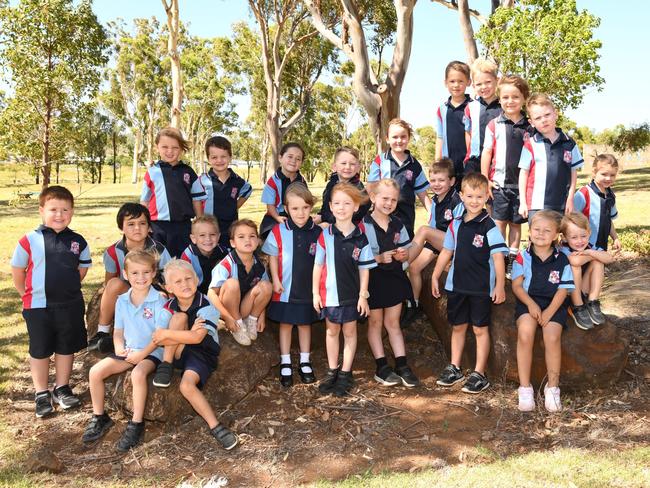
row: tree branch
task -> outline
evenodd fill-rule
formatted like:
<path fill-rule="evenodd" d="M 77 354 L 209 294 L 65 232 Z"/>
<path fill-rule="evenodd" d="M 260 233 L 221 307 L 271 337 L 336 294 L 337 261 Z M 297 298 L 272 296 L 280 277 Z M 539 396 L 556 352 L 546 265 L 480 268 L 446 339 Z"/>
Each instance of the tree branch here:
<path fill-rule="evenodd" d="M 431 0 L 432 3 L 436 3 L 444 6 L 449 9 L 458 11 L 459 9 L 458 3 L 456 1 L 446 0 Z M 470 15 L 480 22 L 482 24 L 487 25 L 488 19 L 476 10 L 472 9 L 468 9 Z"/>

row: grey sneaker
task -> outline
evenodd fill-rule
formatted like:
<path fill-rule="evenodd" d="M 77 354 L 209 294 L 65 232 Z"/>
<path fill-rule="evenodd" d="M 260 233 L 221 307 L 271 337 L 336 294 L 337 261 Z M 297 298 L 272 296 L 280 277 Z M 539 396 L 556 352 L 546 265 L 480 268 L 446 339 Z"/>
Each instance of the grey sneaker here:
<path fill-rule="evenodd" d="M 592 330 L 594 327 L 592 319 L 589 313 L 587 305 L 582 304 L 584 305 L 572 306 L 571 309 L 575 324 L 579 328 L 583 330 Z"/>
<path fill-rule="evenodd" d="M 225 450 L 230 450 L 234 448 L 238 443 L 238 437 L 231 431 L 227 428 L 220 424 L 210 431 L 211 433 L 219 443 Z"/>
<path fill-rule="evenodd" d="M 393 370 L 389 365 L 384 365 L 375 373 L 374 378 L 377 382 L 385 386 L 393 386 L 401 384 L 402 380 Z"/>
<path fill-rule="evenodd" d="M 462 391 L 466 393 L 477 394 L 483 391 L 488 388 L 490 384 L 486 376 L 474 370 L 469 376 L 462 388 Z"/>
<path fill-rule="evenodd" d="M 58 403 L 61 408 L 65 410 L 78 407 L 81 405 L 81 402 L 77 396 L 73 392 L 69 385 L 63 385 L 55 388 L 52 393 L 52 397 L 55 402 Z"/>
<path fill-rule="evenodd" d="M 591 300 L 586 303 L 586 307 L 589 315 L 594 325 L 601 325 L 606 322 L 606 318 L 601 309 L 600 302 L 597 298 L 596 300 Z"/>
<path fill-rule="evenodd" d="M 37 418 L 41 418 L 45 417 L 54 413 L 54 408 L 52 402 L 52 396 L 49 390 L 42 392 L 35 395 L 35 413 Z"/>
<path fill-rule="evenodd" d="M 436 383 L 441 386 L 451 386 L 463 380 L 464 376 L 461 369 L 450 363 L 443 371 L 439 377 Z"/>

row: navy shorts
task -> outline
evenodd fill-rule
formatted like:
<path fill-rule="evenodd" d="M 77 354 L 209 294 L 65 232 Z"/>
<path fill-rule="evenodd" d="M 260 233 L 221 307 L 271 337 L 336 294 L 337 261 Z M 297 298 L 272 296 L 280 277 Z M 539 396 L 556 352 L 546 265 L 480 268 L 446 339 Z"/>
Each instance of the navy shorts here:
<path fill-rule="evenodd" d="M 184 250 L 190 245 L 191 220 L 185 221 L 152 221 L 152 235 L 153 239 L 163 244 L 173 258 L 180 258 Z"/>
<path fill-rule="evenodd" d="M 467 323 L 475 327 L 482 327 L 489 326 L 491 322 L 491 309 L 492 301 L 490 296 L 479 296 L 447 291 L 447 316 L 449 324 L 453 326 Z"/>
<path fill-rule="evenodd" d="M 357 304 L 354 305 L 327 307 L 321 309 L 321 318 L 326 319 L 335 324 L 343 324 L 349 322 L 356 321 L 362 318 L 357 309 Z"/>
<path fill-rule="evenodd" d="M 493 196 L 492 209 L 492 217 L 494 220 L 498 220 L 506 222 L 511 222 L 515 224 L 520 224 L 525 223 L 527 219 L 523 218 L 518 212 L 520 201 L 518 189 L 510 188 L 495 188 L 492 190 Z"/>
<path fill-rule="evenodd" d="M 207 334 L 200 344 L 189 344 L 185 345 L 179 359 L 174 359 L 173 366 L 184 371 L 191 370 L 198 374 L 199 378 L 198 388 L 202 389 L 212 372 L 217 369 L 218 361 L 218 356 L 220 352 L 220 347 L 211 335 Z"/>
<path fill-rule="evenodd" d="M 84 317 L 85 307 L 83 299 L 64 304 L 50 305 L 45 308 L 24 309 L 22 313 L 26 323 L 29 337 L 29 355 L 35 359 L 43 359 L 48 358 L 53 354 L 67 355 L 75 353 L 87 347 L 87 336 Z"/>
<path fill-rule="evenodd" d="M 561 325 L 563 329 L 567 329 L 568 306 L 566 305 L 570 302 L 565 301 L 555 313 L 552 317 L 550 321 L 555 322 Z M 515 322 L 521 316 L 529 313 L 528 308 L 525 304 L 517 299 L 515 309 Z M 552 298 L 545 297 L 531 296 L 531 297 L 540 308 L 543 311 L 551 304 Z"/>
<path fill-rule="evenodd" d="M 151 355 L 147 355 L 143 360 L 148 360 L 152 362 L 157 367 L 161 362 L 161 360 L 155 356 Z M 119 360 L 126 361 L 126 356 L 119 356 L 114 353 L 110 353 L 107 357 L 111 357 L 111 358 Z"/>

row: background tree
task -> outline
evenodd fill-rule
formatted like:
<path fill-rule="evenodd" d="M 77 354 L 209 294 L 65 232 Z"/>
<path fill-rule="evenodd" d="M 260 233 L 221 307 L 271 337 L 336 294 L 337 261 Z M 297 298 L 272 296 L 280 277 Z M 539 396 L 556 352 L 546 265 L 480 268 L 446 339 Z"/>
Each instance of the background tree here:
<path fill-rule="evenodd" d="M 253 165 L 260 162 L 262 155 L 262 138 L 248 127 L 245 126 L 236 130 L 232 136 L 233 158 L 242 161 L 246 164 L 247 171 L 246 176 L 246 181 L 250 180 L 250 173 Z"/>
<path fill-rule="evenodd" d="M 171 81 L 172 97 L 170 123 L 171 127 L 181 128 L 181 114 L 183 99 L 183 84 L 181 68 L 181 61 L 178 50 L 178 44 L 180 32 L 179 0 L 161 0 L 166 13 L 168 38 L 167 48 L 168 54 L 171 64 Z"/>
<path fill-rule="evenodd" d="M 427 165 L 435 161 L 435 148 L 437 135 L 435 129 L 431 126 L 425 126 L 415 130 L 414 139 L 414 152 L 419 161 L 424 164 Z"/>

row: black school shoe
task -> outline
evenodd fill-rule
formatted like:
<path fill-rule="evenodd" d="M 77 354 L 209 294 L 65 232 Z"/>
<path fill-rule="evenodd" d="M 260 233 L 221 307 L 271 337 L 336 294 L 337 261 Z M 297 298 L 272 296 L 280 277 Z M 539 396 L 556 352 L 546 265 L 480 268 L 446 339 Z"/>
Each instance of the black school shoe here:
<path fill-rule="evenodd" d="M 69 385 L 63 385 L 55 388 L 52 393 L 52 397 L 55 402 L 58 403 L 61 408 L 65 410 L 78 407 L 81 405 L 81 401 L 79 399 L 72 391 Z"/>
<path fill-rule="evenodd" d="M 474 370 L 469 376 L 462 388 L 462 392 L 473 394 L 477 394 L 483 391 L 488 388 L 490 384 L 486 376 Z"/>
<path fill-rule="evenodd" d="M 231 431 L 223 425 L 219 424 L 214 428 L 210 430 L 210 431 L 213 436 L 226 451 L 230 450 L 234 448 L 238 443 L 238 437 Z"/>
<path fill-rule="evenodd" d="M 106 354 L 114 351 L 114 346 L 111 334 L 109 333 L 99 331 L 88 341 L 88 345 L 87 347 L 88 351 L 97 351 Z"/>
<path fill-rule="evenodd" d="M 394 386 L 400 384 L 402 380 L 393 370 L 387 363 L 375 372 L 374 378 L 377 382 L 385 386 Z"/>
<path fill-rule="evenodd" d="M 96 441 L 105 435 L 108 430 L 112 427 L 114 423 L 107 413 L 100 415 L 93 415 L 86 427 L 81 440 L 85 443 L 91 443 Z"/>
<path fill-rule="evenodd" d="M 336 381 L 339 373 L 339 368 L 329 369 L 328 370 L 325 376 L 320 382 L 318 387 L 319 391 L 323 394 L 328 394 L 333 392 Z"/>
<path fill-rule="evenodd" d="M 129 421 L 123 434 L 116 446 L 116 449 L 121 452 L 125 452 L 135 447 L 143 441 L 145 428 L 145 422 L 135 423 L 133 421 Z"/>
<path fill-rule="evenodd" d="M 312 364 L 309 362 L 303 362 L 299 364 L 299 370 L 298 368 L 299 373 L 302 383 L 307 384 L 311 384 L 315 382 L 316 378 L 314 373 Z M 303 366 L 312 370 L 309 372 L 303 372 Z"/>
<path fill-rule="evenodd" d="M 400 378 L 401 382 L 404 386 L 409 388 L 419 386 L 420 382 L 416 375 L 413 372 L 409 366 L 399 367 L 395 369 L 395 374 Z"/>
<path fill-rule="evenodd" d="M 290 363 L 286 364 L 286 363 L 280 365 L 279 379 L 282 386 L 286 388 L 293 386 L 293 375 L 292 377 L 293 369 L 292 364 Z M 288 375 L 283 375 L 281 370 L 285 368 L 291 369 L 291 373 Z"/>
<path fill-rule="evenodd" d="M 592 322 L 596 325 L 601 325 L 606 322 L 606 318 L 601 309 L 600 305 L 600 301 L 597 299 L 586 302 L 586 306 L 587 310 Z"/>
<path fill-rule="evenodd" d="M 587 305 L 582 305 L 576 306 L 572 305 L 571 310 L 575 323 L 577 327 L 583 330 L 592 330 L 594 327 L 593 322 L 588 309 Z"/>
<path fill-rule="evenodd" d="M 333 394 L 338 397 L 342 397 L 348 395 L 354 384 L 351 370 L 350 372 L 339 371 L 333 390 Z"/>
<path fill-rule="evenodd" d="M 157 366 L 156 372 L 153 379 L 153 385 L 159 387 L 165 388 L 170 386 L 173 374 L 173 367 L 171 363 L 164 361 Z"/>
<path fill-rule="evenodd" d="M 37 418 L 42 418 L 50 415 L 54 413 L 54 408 L 52 402 L 52 396 L 50 391 L 46 389 L 46 391 L 35 394 L 35 413 Z"/>
<path fill-rule="evenodd" d="M 464 376 L 461 369 L 452 364 L 448 364 L 440 375 L 436 383 L 441 386 L 451 386 L 463 380 Z"/>

